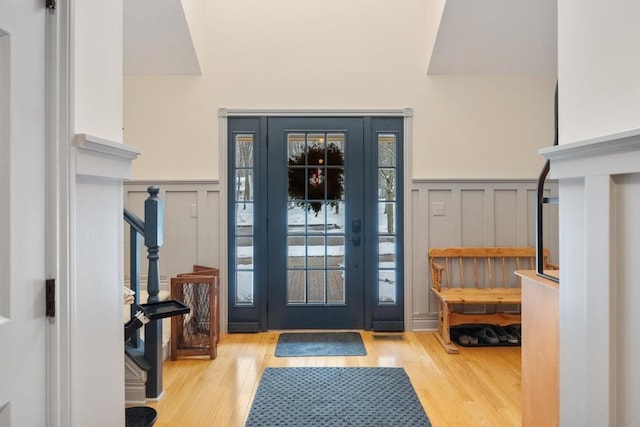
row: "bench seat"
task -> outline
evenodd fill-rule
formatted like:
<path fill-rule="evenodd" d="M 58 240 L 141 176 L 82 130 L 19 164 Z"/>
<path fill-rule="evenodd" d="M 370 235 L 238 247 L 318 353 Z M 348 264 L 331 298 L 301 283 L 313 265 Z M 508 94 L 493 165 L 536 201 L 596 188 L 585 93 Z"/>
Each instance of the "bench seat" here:
<path fill-rule="evenodd" d="M 451 340 L 450 327 L 468 324 L 485 324 L 505 326 L 512 324 L 520 323 L 519 307 L 522 298 L 519 280 L 514 274 L 515 270 L 525 269 L 534 270 L 536 256 L 534 247 L 454 247 L 452 248 L 431 248 L 429 252 L 431 276 L 431 289 L 437 300 L 439 312 L 436 336 L 448 353 L 458 353 L 458 349 Z M 473 312 L 466 312 L 461 308 L 466 305 L 485 305 L 494 306 L 495 311 Z M 545 269 L 558 269 L 550 263 L 548 249 L 543 252 Z M 506 306 L 516 306 L 517 311 L 505 311 Z"/>
<path fill-rule="evenodd" d="M 521 304 L 521 288 L 500 288 L 486 289 L 464 288 L 449 288 L 433 292 L 443 302 L 450 304 Z"/>

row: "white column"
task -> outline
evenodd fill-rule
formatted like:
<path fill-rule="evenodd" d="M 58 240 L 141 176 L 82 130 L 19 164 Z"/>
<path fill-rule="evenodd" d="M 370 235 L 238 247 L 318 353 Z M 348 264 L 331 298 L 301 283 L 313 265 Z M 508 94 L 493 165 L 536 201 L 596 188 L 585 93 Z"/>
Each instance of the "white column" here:
<path fill-rule="evenodd" d="M 124 228 L 123 213 L 123 180 L 131 177 L 131 163 L 140 152 L 132 147 L 88 135 L 81 134 L 75 136 L 74 157 L 75 180 L 72 192 L 72 253 L 70 258 L 71 274 L 69 289 L 71 303 L 69 307 L 71 356 L 71 426 L 101 425 L 108 426 L 123 425 L 125 414 L 124 385 L 123 285 Z"/>
<path fill-rule="evenodd" d="M 615 209 L 612 178 L 608 175 L 585 176 L 584 232 L 585 236 L 585 281 L 583 313 L 584 315 L 586 370 L 589 374 L 584 376 L 586 395 L 586 425 L 595 425 L 599 426 L 614 425 L 613 406 L 612 408 L 615 380 L 615 360 L 610 357 L 616 347 L 615 334 L 611 327 L 615 324 L 616 309 L 615 301 L 611 296 L 615 288 L 615 278 L 611 276 L 612 269 L 610 252 L 615 249 L 615 233 L 611 211 Z M 571 304 L 571 295 L 566 295 L 566 304 Z M 565 412 L 564 416 L 571 416 Z"/>
<path fill-rule="evenodd" d="M 640 293 L 634 291 L 638 284 L 637 276 L 631 280 L 621 272 L 630 271 L 630 264 L 640 258 L 640 248 L 626 243 L 631 237 L 623 231 L 632 229 L 640 211 L 636 215 L 622 214 L 640 203 L 640 192 L 627 191 L 628 183 L 626 177 L 640 175 L 640 131 L 636 131 L 547 149 L 540 151 L 551 160 L 551 173 L 559 182 L 560 219 L 560 421 L 562 426 L 599 426 L 632 425 L 637 419 L 637 403 L 640 399 L 640 376 L 632 374 L 638 371 L 628 361 L 640 361 L 640 347 L 628 344 L 629 334 L 621 335 L 619 319 L 632 318 L 640 303 Z"/>

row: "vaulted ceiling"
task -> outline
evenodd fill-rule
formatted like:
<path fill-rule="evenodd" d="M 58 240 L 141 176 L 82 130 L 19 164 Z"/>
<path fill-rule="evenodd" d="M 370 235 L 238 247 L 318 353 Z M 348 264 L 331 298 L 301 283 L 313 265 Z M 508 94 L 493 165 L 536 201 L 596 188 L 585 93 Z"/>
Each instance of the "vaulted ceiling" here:
<path fill-rule="evenodd" d="M 436 38 L 428 70 L 428 74 L 487 75 L 557 75 L 557 0 L 446 0 L 442 17 Z"/>
<path fill-rule="evenodd" d="M 181 0 L 126 0 L 122 3 L 124 7 L 123 34 L 123 70 L 125 75 L 140 74 L 200 74 L 200 67 Z"/>
<path fill-rule="evenodd" d="M 461 75 L 557 75 L 557 0 L 439 0 L 445 3 L 428 68 L 428 74 Z M 200 67 L 181 0 L 125 0 L 124 6 L 124 74 L 200 74 Z"/>

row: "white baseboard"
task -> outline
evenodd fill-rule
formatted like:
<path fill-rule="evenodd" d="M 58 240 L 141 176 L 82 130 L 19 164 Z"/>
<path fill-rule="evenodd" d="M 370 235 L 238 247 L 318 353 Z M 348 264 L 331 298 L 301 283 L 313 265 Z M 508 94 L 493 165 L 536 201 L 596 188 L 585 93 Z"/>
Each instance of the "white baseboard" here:
<path fill-rule="evenodd" d="M 147 373 L 142 369 L 125 353 L 125 403 L 128 405 L 144 405 L 146 402 L 146 387 Z"/>
<path fill-rule="evenodd" d="M 433 331 L 437 330 L 438 324 L 438 319 L 412 319 L 412 331 Z"/>

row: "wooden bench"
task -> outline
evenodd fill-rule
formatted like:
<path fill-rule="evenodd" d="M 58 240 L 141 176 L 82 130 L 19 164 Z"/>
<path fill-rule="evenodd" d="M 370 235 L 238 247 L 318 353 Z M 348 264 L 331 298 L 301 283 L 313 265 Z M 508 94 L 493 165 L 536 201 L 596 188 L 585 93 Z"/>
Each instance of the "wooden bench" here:
<path fill-rule="evenodd" d="M 437 337 L 448 353 L 458 353 L 458 349 L 451 340 L 450 327 L 466 324 L 487 324 L 504 326 L 520 323 L 521 289 L 519 279 L 514 275 L 514 271 L 524 269 L 535 270 L 535 249 L 530 247 L 452 247 L 450 248 L 430 248 L 429 253 L 431 272 L 431 289 L 437 298 L 439 314 Z M 488 305 L 504 306 L 508 305 L 517 305 L 517 312 L 509 312 L 496 308 L 495 312 L 479 312 L 468 313 L 453 311 L 454 307 L 461 308 L 466 305 Z M 548 250 L 544 249 L 544 262 L 546 270 L 557 269 L 557 266 L 550 263 Z"/>

